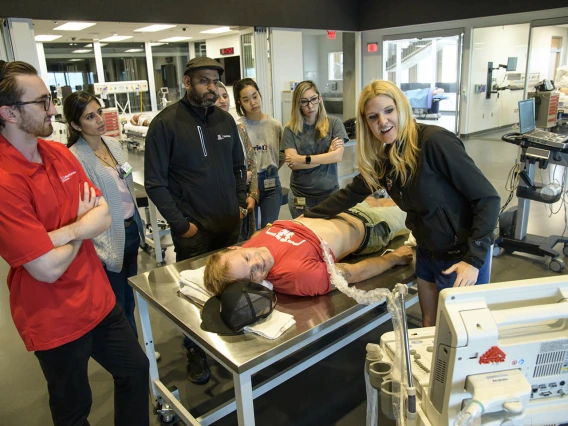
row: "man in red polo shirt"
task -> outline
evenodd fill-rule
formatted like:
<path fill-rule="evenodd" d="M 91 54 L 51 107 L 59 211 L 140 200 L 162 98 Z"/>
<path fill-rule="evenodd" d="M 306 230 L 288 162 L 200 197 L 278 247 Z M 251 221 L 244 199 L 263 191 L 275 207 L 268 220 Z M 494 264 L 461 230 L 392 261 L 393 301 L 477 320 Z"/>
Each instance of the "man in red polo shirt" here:
<path fill-rule="evenodd" d="M 115 425 L 148 425 L 148 362 L 115 298 L 90 238 L 106 230 L 111 221 L 107 204 L 98 189 L 93 186 L 79 163 L 64 145 L 39 139 L 51 135 L 53 130 L 51 119 L 56 113 L 46 86 L 31 65 L 17 61 L 7 63 L 0 60 L 0 256 L 11 266 L 7 280 L 10 293 L 10 308 L 15 325 L 29 351 L 34 351 L 47 381 L 54 425 L 88 425 L 91 397 L 87 369 L 90 356 L 113 375 L 115 386 Z"/>

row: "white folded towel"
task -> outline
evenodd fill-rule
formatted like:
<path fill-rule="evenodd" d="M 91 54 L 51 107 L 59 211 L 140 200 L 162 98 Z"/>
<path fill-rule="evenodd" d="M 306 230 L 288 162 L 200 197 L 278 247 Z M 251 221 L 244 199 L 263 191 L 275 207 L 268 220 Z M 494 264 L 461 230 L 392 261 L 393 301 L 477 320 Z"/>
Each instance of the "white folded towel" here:
<path fill-rule="evenodd" d="M 188 297 L 196 303 L 203 306 L 208 299 L 214 295 L 205 288 L 203 279 L 204 267 L 201 268 L 193 270 L 185 270 L 180 273 L 180 278 L 179 282 L 180 290 L 184 295 Z"/>
<path fill-rule="evenodd" d="M 271 314 L 266 318 L 252 325 L 247 326 L 244 328 L 245 332 L 251 332 L 268 339 L 273 340 L 279 337 L 288 329 L 296 323 L 292 315 L 275 310 L 273 310 Z"/>

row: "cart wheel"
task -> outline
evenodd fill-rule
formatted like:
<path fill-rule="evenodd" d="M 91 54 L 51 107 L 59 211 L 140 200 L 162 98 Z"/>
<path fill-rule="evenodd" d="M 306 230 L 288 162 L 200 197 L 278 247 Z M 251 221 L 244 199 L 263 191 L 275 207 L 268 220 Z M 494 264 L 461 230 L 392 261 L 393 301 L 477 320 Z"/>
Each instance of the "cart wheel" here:
<path fill-rule="evenodd" d="M 564 261 L 560 259 L 556 258 L 553 259 L 552 258 L 549 264 L 549 269 L 555 272 L 559 273 L 560 272 L 564 269 L 565 265 Z"/>
<path fill-rule="evenodd" d="M 493 251 L 492 256 L 496 258 L 500 257 L 504 255 L 506 251 L 503 247 L 500 247 L 496 245 L 493 247 Z"/>
<path fill-rule="evenodd" d="M 566 256 L 568 256 L 568 244 L 566 244 L 565 246 L 564 244 L 563 250 L 563 254 Z"/>

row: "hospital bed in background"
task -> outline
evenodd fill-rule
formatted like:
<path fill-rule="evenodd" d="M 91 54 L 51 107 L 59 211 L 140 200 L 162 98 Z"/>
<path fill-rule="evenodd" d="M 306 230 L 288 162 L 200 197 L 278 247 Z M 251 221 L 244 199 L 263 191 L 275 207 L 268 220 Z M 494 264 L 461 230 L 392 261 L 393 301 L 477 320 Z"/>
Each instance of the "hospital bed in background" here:
<path fill-rule="evenodd" d="M 276 310 L 293 315 L 296 323 L 275 340 L 265 339 L 255 334 L 242 334 L 234 336 L 222 336 L 201 330 L 200 308 L 180 293 L 178 283 L 181 271 L 188 269 L 197 269 L 205 265 L 208 254 L 153 270 L 128 279 L 135 291 L 144 347 L 150 362 L 151 393 L 161 416 L 168 420 L 174 419 L 176 415 L 188 425 L 208 425 L 237 410 L 238 426 L 254 426 L 255 422 L 253 400 L 317 363 L 390 319 L 385 305 L 360 305 L 339 291 L 333 291 L 323 296 L 311 297 L 302 297 L 279 294 Z M 154 352 L 154 343 L 149 316 L 149 306 L 155 309 L 182 331 L 233 375 L 235 397 L 196 419 L 179 400 L 178 390 L 171 391 L 160 379 Z M 411 285 L 415 282 L 414 264 L 396 267 L 378 276 L 357 284 L 358 289 L 370 290 L 378 287 L 389 288 L 398 283 Z M 298 356 L 298 350 L 312 347 L 311 351 L 284 370 L 253 387 L 251 377 L 279 361 L 292 356 Z M 319 339 L 335 331 L 333 340 L 322 348 L 318 346 Z M 389 249 L 402 246 L 405 238 L 400 236 L 389 244 Z M 417 294 L 412 294 L 406 301 L 407 307 L 414 305 L 418 299 Z"/>
<path fill-rule="evenodd" d="M 431 119 L 436 120 L 441 117 L 440 110 L 440 103 L 442 100 L 449 99 L 449 97 L 446 93 L 451 88 L 452 84 L 448 84 L 436 83 L 436 89 L 444 89 L 444 93 L 434 94 L 435 89 L 431 88 L 429 83 L 401 83 L 401 89 L 409 100 L 409 101 L 415 116 L 420 119 Z M 443 87 L 447 85 L 447 89 Z"/>
<path fill-rule="evenodd" d="M 127 148 L 129 151 L 137 149 L 137 150 L 144 151 L 145 143 L 145 138 L 147 134 L 148 128 L 147 126 L 138 126 L 134 125 L 127 121 L 123 126 L 123 132 L 126 136 L 122 143 L 127 143 Z"/>

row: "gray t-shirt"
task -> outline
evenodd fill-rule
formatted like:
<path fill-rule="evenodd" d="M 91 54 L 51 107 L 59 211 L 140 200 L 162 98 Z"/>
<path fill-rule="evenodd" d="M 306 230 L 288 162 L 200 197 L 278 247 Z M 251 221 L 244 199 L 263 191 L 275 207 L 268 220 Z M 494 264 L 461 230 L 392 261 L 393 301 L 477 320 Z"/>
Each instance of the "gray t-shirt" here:
<path fill-rule="evenodd" d="M 241 117 L 239 120 L 240 123 L 244 124 L 252 144 L 255 154 L 255 158 L 258 172 L 266 170 L 268 166 L 272 165 L 278 168 L 279 164 L 279 144 L 283 133 L 282 125 L 276 120 L 268 116 L 259 121 L 255 120 L 249 120 L 245 117 Z"/>
<path fill-rule="evenodd" d="M 315 125 L 310 125 L 304 124 L 303 131 L 298 134 L 294 134 L 290 128 L 286 127 L 282 138 L 281 147 L 282 151 L 289 148 L 295 149 L 299 155 L 314 155 L 327 153 L 332 140 L 337 137 L 343 138 L 345 142 L 349 140 L 343 123 L 338 119 L 334 117 L 328 117 L 329 123 L 329 130 L 327 134 L 324 138 L 317 138 Z M 292 171 L 290 183 L 291 189 L 295 196 L 306 197 L 326 197 L 339 188 L 338 181 L 338 166 L 336 162 L 332 164 L 323 164 L 311 169 L 297 170 Z"/>

